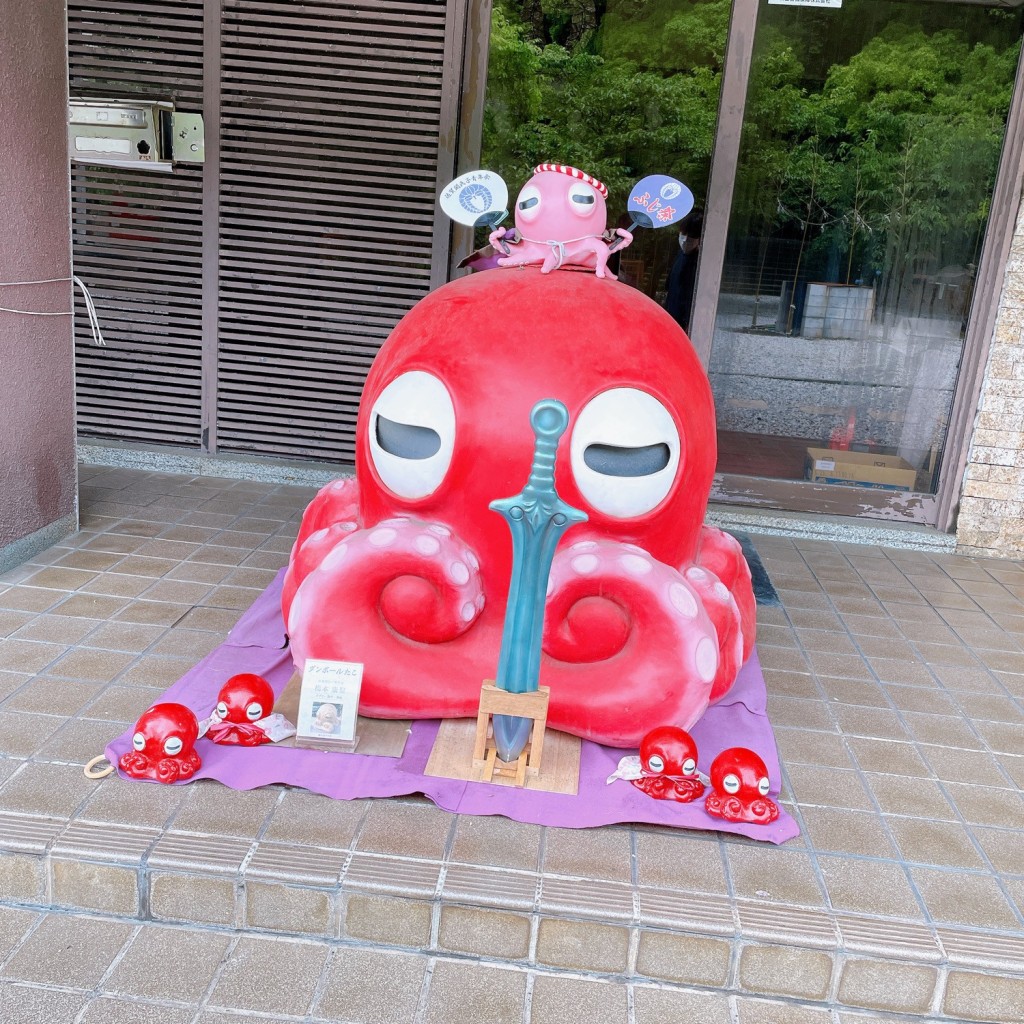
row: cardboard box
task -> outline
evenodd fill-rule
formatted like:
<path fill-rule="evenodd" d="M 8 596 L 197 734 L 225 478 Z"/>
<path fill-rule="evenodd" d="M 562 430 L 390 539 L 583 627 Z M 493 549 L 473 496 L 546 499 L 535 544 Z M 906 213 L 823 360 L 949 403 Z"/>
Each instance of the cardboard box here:
<path fill-rule="evenodd" d="M 900 456 L 820 448 L 807 448 L 805 478 L 814 482 L 848 485 L 871 488 L 897 490 L 914 490 L 917 471 Z"/>

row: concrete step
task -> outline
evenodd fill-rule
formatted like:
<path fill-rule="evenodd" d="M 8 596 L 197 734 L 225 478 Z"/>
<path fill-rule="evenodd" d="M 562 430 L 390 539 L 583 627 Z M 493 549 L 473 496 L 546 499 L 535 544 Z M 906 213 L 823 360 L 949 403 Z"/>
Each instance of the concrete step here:
<path fill-rule="evenodd" d="M 0 901 L 27 912 L 54 911 L 101 916 L 131 926 L 167 926 L 255 938 L 277 936 L 330 948 L 368 947 L 455 965 L 466 960 L 532 977 L 610 983 L 628 993 L 629 1015 L 585 1019 L 676 1021 L 686 1017 L 648 1015 L 636 1008 L 703 994 L 733 1012 L 750 1002 L 739 1020 L 828 1021 L 839 1010 L 906 1015 L 907 1019 L 1019 1021 L 1024 991 L 1024 939 L 800 905 L 773 896 L 770 876 L 761 900 L 708 891 L 699 857 L 716 856 L 717 844 L 695 834 L 686 843 L 659 830 L 610 829 L 589 833 L 588 854 L 572 832 L 541 870 L 524 866 L 536 860 L 536 829 L 505 821 L 456 833 L 457 818 L 416 799 L 340 803 L 279 787 L 239 794 L 213 783 L 197 783 L 206 793 L 238 811 L 222 835 L 188 830 L 187 800 L 169 828 L 0 812 Z M 658 844 L 683 856 L 648 885 L 636 879 L 636 845 Z M 181 791 L 114 779 L 102 783 L 112 800 L 176 799 Z M 240 834 L 248 809 L 270 805 L 286 812 L 249 836 Z M 626 878 L 615 852 L 627 851 Z M 428 855 L 436 836 L 441 856 Z"/>

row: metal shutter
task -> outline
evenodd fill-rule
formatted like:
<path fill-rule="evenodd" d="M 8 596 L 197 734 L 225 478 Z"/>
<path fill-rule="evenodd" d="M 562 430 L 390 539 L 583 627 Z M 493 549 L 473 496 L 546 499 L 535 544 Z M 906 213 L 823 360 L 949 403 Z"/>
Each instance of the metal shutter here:
<path fill-rule="evenodd" d="M 153 443 L 199 445 L 200 432 L 201 376 L 202 168 L 179 168 L 173 174 L 88 167 L 72 164 L 73 249 L 76 272 L 90 288 L 100 314 L 107 348 L 92 345 L 80 295 L 76 295 L 76 361 L 79 432 L 92 436 Z M 116 0 L 104 3 L 68 0 L 70 85 L 71 96 L 105 98 L 136 95 L 174 100 L 182 109 L 201 110 L 203 71 L 203 3 L 199 0 Z"/>
<path fill-rule="evenodd" d="M 218 445 L 221 449 L 352 460 L 356 411 L 363 381 L 376 351 L 395 323 L 430 287 L 446 24 L 445 0 L 286 3 L 267 0 L 225 0 L 223 30 Z"/>
<path fill-rule="evenodd" d="M 452 177 L 466 0 L 279 0 L 108 0 L 106 7 L 70 0 L 71 92 L 79 96 L 143 95 L 174 99 L 180 109 L 205 111 L 208 161 L 204 169 L 178 166 L 172 174 L 74 170 L 75 266 L 93 289 L 110 348 L 93 349 L 79 324 L 79 423 L 83 434 L 205 447 L 211 450 L 352 461 L 356 408 L 367 370 L 379 346 L 402 314 L 445 276 L 449 236 L 435 201 L 439 184 Z"/>

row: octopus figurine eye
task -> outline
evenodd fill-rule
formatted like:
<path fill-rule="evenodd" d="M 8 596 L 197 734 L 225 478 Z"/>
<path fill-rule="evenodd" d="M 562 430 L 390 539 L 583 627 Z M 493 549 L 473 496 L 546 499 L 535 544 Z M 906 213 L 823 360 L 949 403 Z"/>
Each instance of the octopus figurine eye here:
<path fill-rule="evenodd" d="M 717 756 L 711 765 L 710 776 L 713 789 L 706 799 L 705 808 L 710 815 L 734 822 L 769 824 L 779 817 L 779 809 L 776 803 L 768 797 L 770 786 L 767 769 L 762 759 L 754 752 L 745 748 L 734 747 L 724 751 Z"/>
<path fill-rule="evenodd" d="M 571 184 L 568 195 L 570 209 L 579 217 L 591 217 L 598 208 L 598 193 L 590 186 L 581 182 Z"/>
<path fill-rule="evenodd" d="M 381 393 L 372 408 L 369 438 L 371 458 L 383 484 L 398 497 L 414 500 L 422 499 L 436 490 L 444 480 L 451 462 L 455 441 L 455 409 L 449 392 L 437 377 L 424 371 L 411 371 L 395 378 Z"/>
<path fill-rule="evenodd" d="M 219 692 L 213 718 L 206 732 L 206 737 L 219 744 L 235 744 L 249 746 L 257 746 L 272 740 L 258 724 L 274 703 L 274 695 L 270 684 L 258 674 L 244 673 L 229 678 Z"/>
<path fill-rule="evenodd" d="M 195 714 L 183 705 L 175 703 L 161 703 L 150 708 L 138 719 L 131 749 L 120 758 L 119 767 L 126 774 L 134 778 L 170 783 L 191 778 L 201 766 L 201 761 L 194 748 L 199 728 Z"/>
<path fill-rule="evenodd" d="M 693 775 L 696 769 L 697 748 L 691 736 L 684 730 L 675 726 L 662 726 L 649 731 L 641 741 L 639 757 L 640 767 L 640 778 L 630 778 L 633 785 L 656 799 L 668 799 L 680 802 L 690 802 L 704 793 L 703 783 Z"/>
<path fill-rule="evenodd" d="M 516 205 L 516 219 L 531 224 L 541 214 L 542 198 L 540 191 L 535 186 L 527 185 L 520 192 Z"/>
<path fill-rule="evenodd" d="M 592 508 L 616 519 L 635 518 L 651 512 L 668 496 L 676 479 L 681 450 L 680 433 L 668 409 L 655 397 L 637 388 L 615 388 L 603 392 L 590 401 L 580 414 L 573 430 L 570 453 L 573 475 L 581 493 Z"/>

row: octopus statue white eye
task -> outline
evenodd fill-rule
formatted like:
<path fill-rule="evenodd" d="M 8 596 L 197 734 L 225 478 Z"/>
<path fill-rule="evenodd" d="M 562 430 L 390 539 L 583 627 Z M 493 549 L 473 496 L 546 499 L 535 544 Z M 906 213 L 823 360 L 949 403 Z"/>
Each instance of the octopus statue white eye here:
<path fill-rule="evenodd" d="M 646 392 L 635 388 L 614 388 L 599 394 L 588 403 L 578 416 L 571 438 L 571 462 L 574 476 L 581 493 L 592 507 L 612 517 L 623 519 L 640 516 L 656 508 L 668 495 L 675 480 L 680 459 L 680 435 L 672 416 L 662 403 Z"/>
<path fill-rule="evenodd" d="M 382 391 L 371 411 L 368 440 L 372 462 L 384 485 L 399 497 L 416 500 L 431 494 L 442 482 L 451 463 L 455 437 L 455 410 L 449 392 L 438 378 L 428 372 L 416 370 L 401 374 Z"/>
<path fill-rule="evenodd" d="M 570 186 L 568 194 L 569 207 L 574 214 L 582 218 L 593 216 L 599 210 L 598 201 L 598 195 L 595 189 L 589 185 L 581 182 L 575 182 Z"/>
<path fill-rule="evenodd" d="M 520 192 L 516 205 L 516 220 L 528 223 L 535 221 L 541 212 L 543 203 L 540 191 L 532 185 L 527 185 Z"/>

